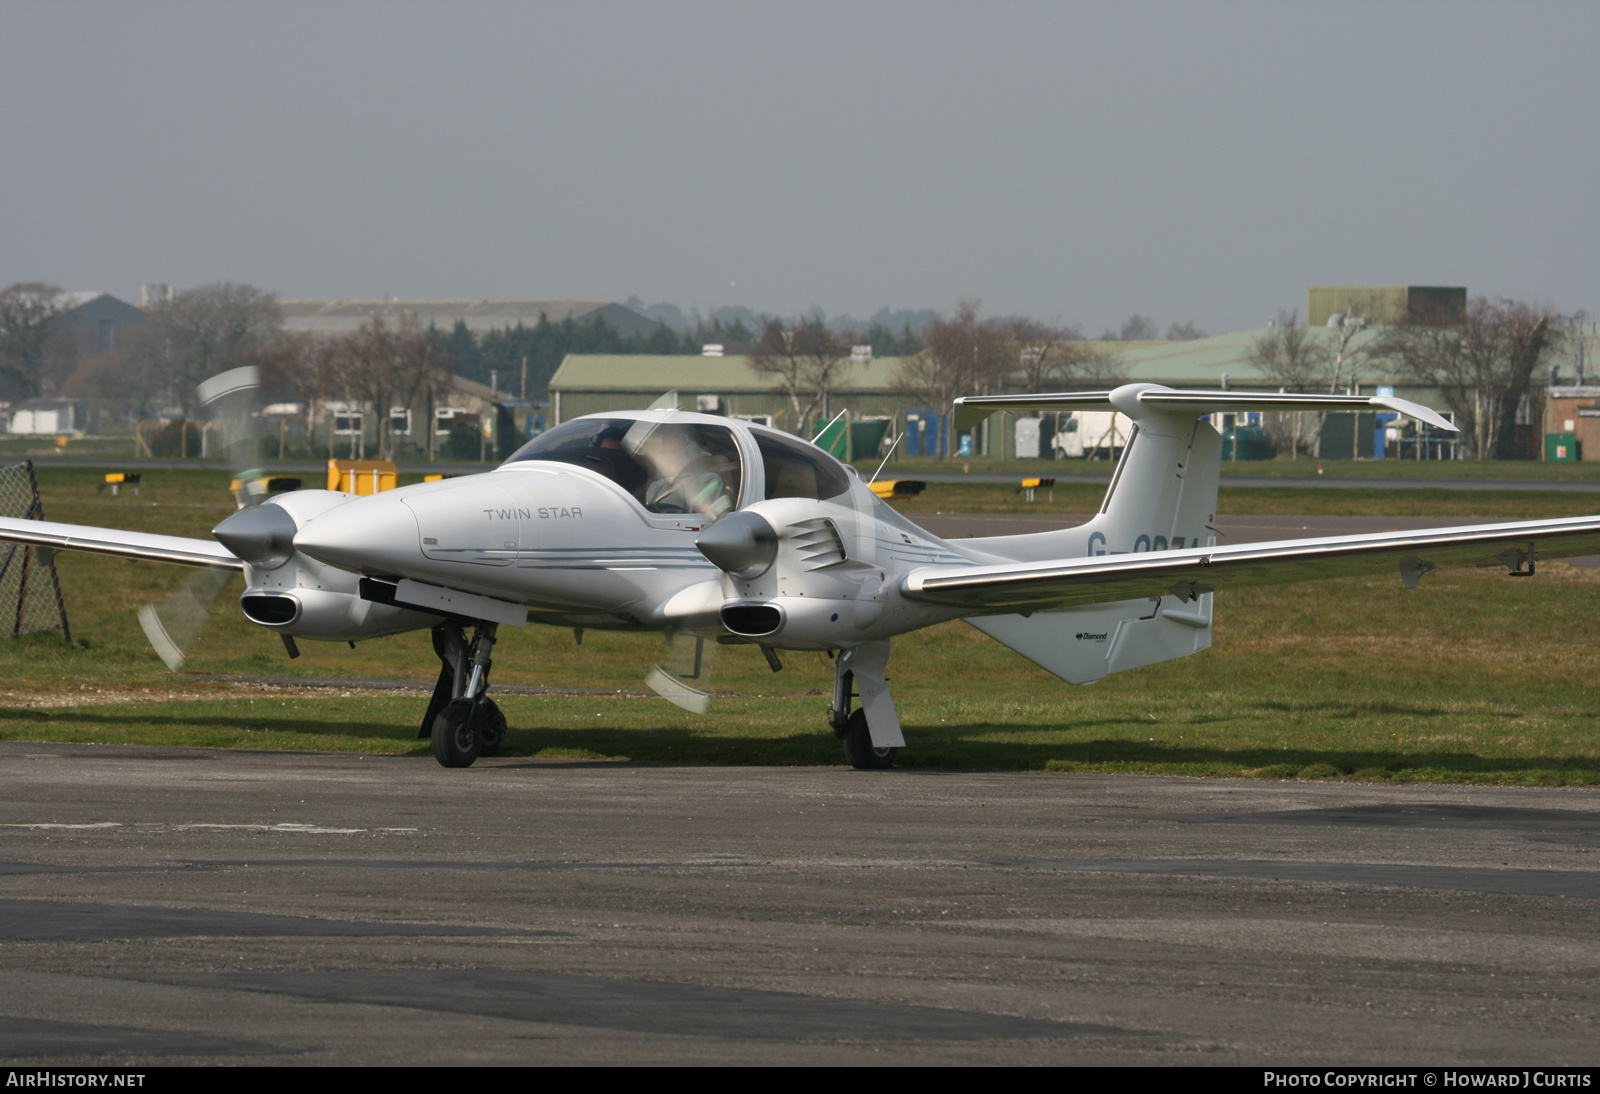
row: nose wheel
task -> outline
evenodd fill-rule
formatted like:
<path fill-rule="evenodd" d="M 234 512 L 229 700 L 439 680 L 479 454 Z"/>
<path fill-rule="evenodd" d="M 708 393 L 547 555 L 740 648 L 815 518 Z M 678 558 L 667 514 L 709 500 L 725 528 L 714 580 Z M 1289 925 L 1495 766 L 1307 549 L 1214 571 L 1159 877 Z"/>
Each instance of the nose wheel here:
<path fill-rule="evenodd" d="M 857 770 L 882 770 L 893 766 L 900 747 L 893 745 L 874 745 L 865 707 L 852 709 L 854 699 L 860 698 L 855 689 L 858 681 L 853 667 L 856 662 L 857 650 L 842 651 L 836 663 L 836 675 L 834 699 L 828 715 L 828 723 L 843 744 L 847 762 Z M 900 740 L 897 724 L 892 740 Z"/>
<path fill-rule="evenodd" d="M 898 747 L 874 747 L 871 738 L 864 709 L 856 709 L 848 718 L 845 729 L 841 736 L 847 761 L 854 768 L 861 770 L 880 770 L 892 767 L 898 751 Z"/>

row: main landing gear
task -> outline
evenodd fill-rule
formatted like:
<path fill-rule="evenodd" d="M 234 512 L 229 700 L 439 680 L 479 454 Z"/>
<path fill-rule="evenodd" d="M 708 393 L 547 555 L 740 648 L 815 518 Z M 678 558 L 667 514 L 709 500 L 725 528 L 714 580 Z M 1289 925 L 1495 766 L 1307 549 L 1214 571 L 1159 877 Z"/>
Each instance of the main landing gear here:
<path fill-rule="evenodd" d="M 441 671 L 418 733 L 418 739 L 431 738 L 433 756 L 445 767 L 468 767 L 481 755 L 492 755 L 502 743 L 507 721 L 495 702 L 486 695 L 497 626 L 494 622 L 478 622 L 469 644 L 460 625 L 445 623 L 433 629 L 433 645 L 441 661 Z"/>
<path fill-rule="evenodd" d="M 883 673 L 889 655 L 889 642 L 879 641 L 843 650 L 838 655 L 833 703 L 828 715 L 829 724 L 843 744 L 847 762 L 859 771 L 890 768 L 904 742 Z M 863 706 L 852 711 L 852 699 L 862 698 Z"/>

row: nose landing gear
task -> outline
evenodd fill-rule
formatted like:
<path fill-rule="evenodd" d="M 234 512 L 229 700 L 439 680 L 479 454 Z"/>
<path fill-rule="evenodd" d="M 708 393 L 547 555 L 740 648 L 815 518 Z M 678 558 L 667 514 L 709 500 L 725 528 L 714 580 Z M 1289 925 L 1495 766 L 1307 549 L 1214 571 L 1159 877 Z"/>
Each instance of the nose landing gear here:
<path fill-rule="evenodd" d="M 859 770 L 887 769 L 892 766 L 904 741 L 888 690 L 884 670 L 889 656 L 889 642 L 877 641 L 842 650 L 836 660 L 836 678 L 833 703 L 828 716 L 829 723 L 843 743 L 847 763 Z M 864 705 L 852 711 L 852 700 L 859 697 Z"/>
<path fill-rule="evenodd" d="M 445 623 L 433 630 L 434 647 L 441 660 L 441 671 L 417 737 L 430 739 L 435 759 L 444 767 L 469 767 L 480 755 L 491 755 L 501 744 L 507 723 L 498 705 L 486 695 L 497 626 L 494 622 L 479 621 L 469 644 L 460 625 Z"/>

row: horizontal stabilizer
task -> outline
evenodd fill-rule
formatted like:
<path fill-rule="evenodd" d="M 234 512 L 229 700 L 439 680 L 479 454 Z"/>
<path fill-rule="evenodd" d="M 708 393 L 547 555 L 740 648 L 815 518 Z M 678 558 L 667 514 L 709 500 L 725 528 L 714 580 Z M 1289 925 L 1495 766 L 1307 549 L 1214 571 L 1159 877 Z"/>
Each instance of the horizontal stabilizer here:
<path fill-rule="evenodd" d="M 1158 413 L 1200 416 L 1217 412 L 1360 411 L 1393 410 L 1440 429 L 1455 432 L 1457 428 L 1438 413 L 1418 403 L 1389 396 L 1304 394 L 1240 391 L 1171 389 L 1158 385 L 1132 385 L 1113 391 L 1065 393 L 974 396 L 955 399 L 955 429 L 959 434 L 974 427 L 998 411 L 1023 412 L 1116 409 L 1138 420 L 1138 408 L 1124 404 L 1131 400 L 1139 406 Z"/>
<path fill-rule="evenodd" d="M 1504 566 L 1515 572 L 1531 572 L 1534 559 L 1600 554 L 1600 515 L 1435 529 L 1106 555 L 1055 561 L 960 567 L 927 567 L 911 571 L 901 579 L 901 592 L 911 600 L 965 608 L 972 614 L 1015 613 L 1172 595 L 1185 602 L 1213 591 L 1335 577 L 1395 572 L 1409 588 L 1424 573 L 1440 566 Z"/>
<path fill-rule="evenodd" d="M 242 571 L 244 563 L 216 541 L 16 518 L 0 518 L 0 540 L 59 550 L 76 551 L 179 564 L 214 567 Z"/>

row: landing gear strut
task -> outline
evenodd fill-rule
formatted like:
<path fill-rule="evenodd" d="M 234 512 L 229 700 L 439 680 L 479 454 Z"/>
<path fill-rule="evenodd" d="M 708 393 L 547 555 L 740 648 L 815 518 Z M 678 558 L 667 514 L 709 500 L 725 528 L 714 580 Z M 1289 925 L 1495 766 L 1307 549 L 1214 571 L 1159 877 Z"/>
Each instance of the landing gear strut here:
<path fill-rule="evenodd" d="M 441 671 L 417 737 L 431 739 L 432 752 L 440 764 L 447 767 L 468 767 L 481 755 L 491 755 L 500 746 L 507 725 L 504 716 L 495 702 L 486 695 L 497 626 L 495 622 L 479 621 L 469 644 L 461 626 L 451 622 L 433 629 L 434 648 L 441 661 Z"/>
<path fill-rule="evenodd" d="M 829 724 L 843 744 L 847 762 L 858 770 L 886 769 L 892 766 L 899 750 L 904 743 L 883 674 L 888 655 L 888 641 L 869 643 L 841 651 L 836 662 L 836 677 L 833 702 L 828 715 Z M 869 723 L 868 707 L 873 709 L 872 718 L 877 721 L 877 733 Z M 862 698 L 863 707 L 852 711 L 852 699 Z M 857 695 L 858 672 L 861 692 Z"/>

